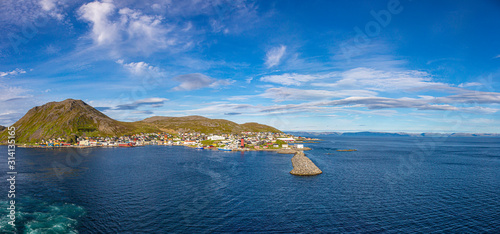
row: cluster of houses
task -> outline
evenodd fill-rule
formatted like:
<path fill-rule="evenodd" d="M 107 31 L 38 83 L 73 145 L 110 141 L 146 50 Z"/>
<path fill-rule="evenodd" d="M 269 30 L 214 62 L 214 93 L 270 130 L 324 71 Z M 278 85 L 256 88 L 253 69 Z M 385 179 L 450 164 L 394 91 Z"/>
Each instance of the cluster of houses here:
<path fill-rule="evenodd" d="M 69 147 L 73 146 L 82 147 L 127 147 L 149 145 L 181 145 L 199 148 L 212 148 L 228 150 L 242 149 L 272 149 L 301 148 L 304 146 L 299 143 L 305 140 L 313 140 L 308 138 L 298 137 L 288 134 L 283 133 L 261 132 L 242 132 L 238 134 L 219 134 L 187 133 L 174 134 L 164 133 L 144 133 L 132 135 L 116 137 L 80 137 L 76 139 L 77 142 L 73 144 L 67 143 L 62 139 L 51 139 L 47 141 L 42 140 L 42 143 L 37 144 L 42 147 Z"/>

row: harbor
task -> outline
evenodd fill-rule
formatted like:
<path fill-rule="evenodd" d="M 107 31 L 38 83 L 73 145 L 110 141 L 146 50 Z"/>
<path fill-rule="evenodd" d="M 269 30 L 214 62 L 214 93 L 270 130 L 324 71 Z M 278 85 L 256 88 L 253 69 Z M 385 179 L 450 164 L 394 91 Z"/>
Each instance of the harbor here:
<path fill-rule="evenodd" d="M 146 133 L 116 137 L 75 137 L 75 139 L 62 139 L 62 138 L 42 140 L 31 144 L 19 144 L 18 147 L 33 148 L 54 148 L 73 147 L 77 148 L 100 147 L 134 147 L 150 145 L 183 146 L 203 150 L 236 151 L 276 151 L 279 153 L 292 154 L 299 150 L 311 150 L 307 147 L 304 147 L 303 142 L 311 141 L 316 139 L 295 136 L 284 133 L 260 132 L 242 132 L 238 134 L 222 134 L 184 133 L 175 134 L 165 133 Z"/>

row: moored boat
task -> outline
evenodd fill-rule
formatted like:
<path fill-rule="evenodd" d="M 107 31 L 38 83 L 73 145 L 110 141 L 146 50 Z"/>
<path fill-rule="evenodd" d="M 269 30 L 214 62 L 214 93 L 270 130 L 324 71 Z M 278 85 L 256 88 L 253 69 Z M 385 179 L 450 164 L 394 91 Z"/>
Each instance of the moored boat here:
<path fill-rule="evenodd" d="M 223 151 L 231 151 L 233 150 L 227 147 L 223 147 L 225 148 L 218 148 L 218 150 Z"/>

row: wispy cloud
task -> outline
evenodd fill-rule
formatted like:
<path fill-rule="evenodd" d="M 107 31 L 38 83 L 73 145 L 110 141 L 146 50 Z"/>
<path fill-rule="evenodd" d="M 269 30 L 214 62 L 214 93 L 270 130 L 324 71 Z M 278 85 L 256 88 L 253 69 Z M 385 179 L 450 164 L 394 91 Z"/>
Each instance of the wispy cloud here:
<path fill-rule="evenodd" d="M 322 90 L 297 89 L 281 87 L 279 88 L 273 88 L 267 89 L 264 93 L 259 95 L 266 98 L 270 98 L 276 101 L 306 100 L 317 100 L 335 98 L 341 97 L 358 96 L 364 97 L 365 96 L 374 96 L 378 93 L 372 91 L 366 90 L 342 90 L 338 91 Z"/>
<path fill-rule="evenodd" d="M 431 77 L 427 72 L 412 70 L 379 70 L 363 67 L 351 69 L 341 73 L 338 79 L 328 83 L 312 83 L 313 86 L 337 88 L 364 88 L 369 90 L 390 92 L 421 88 L 431 86 L 444 85 L 443 83 L 433 82 Z"/>
<path fill-rule="evenodd" d="M 232 84 L 235 81 L 229 80 L 217 79 L 204 75 L 200 73 L 193 73 L 191 74 L 180 75 L 173 78 L 176 82 L 177 81 L 182 83 L 178 86 L 173 88 L 174 91 L 187 91 L 199 89 L 208 87 L 215 88 Z"/>
<path fill-rule="evenodd" d="M 280 62 L 285 53 L 287 47 L 283 45 L 280 46 L 271 48 L 271 49 L 267 51 L 266 55 L 266 59 L 265 63 L 268 68 L 270 68 L 278 65 Z"/>
<path fill-rule="evenodd" d="M 323 79 L 334 75 L 334 73 L 323 75 L 316 74 L 312 75 L 305 74 L 289 73 L 284 73 L 286 74 L 276 75 L 272 75 L 261 77 L 260 80 L 261 81 L 279 84 L 288 86 L 291 85 L 297 86 L 314 80 Z"/>
<path fill-rule="evenodd" d="M 469 91 L 462 93 L 445 97 L 440 97 L 433 100 L 434 103 L 456 103 L 479 104 L 500 104 L 500 93 L 494 92 Z"/>
<path fill-rule="evenodd" d="M 58 0 L 40 0 L 40 2 L 39 3 L 42 9 L 43 10 L 47 12 L 50 16 L 59 20 L 63 20 L 65 16 L 62 12 L 62 10 L 58 7 L 64 3 L 65 2 Z"/>
<path fill-rule="evenodd" d="M 457 86 L 461 88 L 466 87 L 481 86 L 482 86 L 482 83 L 476 82 L 465 82 L 467 83 L 462 83 Z"/>
<path fill-rule="evenodd" d="M 369 109 L 384 109 L 407 108 L 412 108 L 420 110 L 431 110 L 454 111 L 463 111 L 467 112 L 480 111 L 483 113 L 487 113 L 491 114 L 500 110 L 500 109 L 477 106 L 469 107 L 459 107 L 450 105 L 454 103 L 491 103 L 500 103 L 500 93 L 496 93 L 496 95 L 488 94 L 478 96 L 470 95 L 457 95 L 446 97 L 432 99 L 396 98 L 374 97 L 351 97 L 339 100 L 329 101 L 316 104 L 320 106 L 337 106 L 356 105 L 368 108 Z"/>
<path fill-rule="evenodd" d="M 27 72 L 26 71 L 22 69 L 18 68 L 15 69 L 11 71 L 4 72 L 0 72 L 0 77 L 1 77 L 10 76 L 8 75 L 14 76 L 19 74 L 23 74 Z"/>
<path fill-rule="evenodd" d="M 119 105 L 114 108 L 114 110 L 134 110 L 141 106 L 162 107 L 165 101 L 168 101 L 168 99 L 164 98 L 148 98 L 144 99 L 138 100 L 132 103 L 124 104 Z"/>
<path fill-rule="evenodd" d="M 29 108 L 33 107 L 33 104 L 38 103 L 41 98 L 34 99 L 33 90 L 28 89 L 17 86 L 13 86 L 9 84 L 5 84 L 4 80 L 0 80 L 0 110 L 2 110 L 2 113 L 0 113 L 0 125 L 6 126 L 12 124 L 23 116 Z"/>
<path fill-rule="evenodd" d="M 31 90 L 25 89 L 20 87 L 16 87 L 8 86 L 4 84 L 0 84 L 0 101 L 6 101 L 19 99 L 33 97 L 31 96 L 33 95 L 29 94 Z"/>
<path fill-rule="evenodd" d="M 57 0 L 26 0 L 22 1 L 16 0 L 2 0 L 0 3 L 0 24 L 0 28 L 5 36 L 6 36 L 10 33 L 22 34 L 23 27 L 32 23 L 42 24 L 46 23 L 53 18 L 59 21 L 63 20 L 65 16 L 64 10 L 62 6 L 69 1 Z"/>
<path fill-rule="evenodd" d="M 132 74 L 136 76 L 142 76 L 149 75 L 155 77 L 164 76 L 164 74 L 159 67 L 152 66 L 147 63 L 142 61 L 140 62 L 136 62 L 126 63 L 122 60 L 118 60 L 116 61 L 119 65 L 120 64 Z"/>
<path fill-rule="evenodd" d="M 243 113 L 235 112 L 230 112 L 228 113 L 224 113 L 224 115 L 231 115 L 229 116 L 234 115 L 240 115 Z"/>

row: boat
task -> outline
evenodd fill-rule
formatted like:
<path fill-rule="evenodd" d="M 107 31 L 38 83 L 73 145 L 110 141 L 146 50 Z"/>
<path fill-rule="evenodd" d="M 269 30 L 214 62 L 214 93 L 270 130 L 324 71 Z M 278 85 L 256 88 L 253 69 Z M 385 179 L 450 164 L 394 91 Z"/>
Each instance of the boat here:
<path fill-rule="evenodd" d="M 131 143 L 121 143 L 117 145 L 120 147 L 131 147 L 135 146 Z"/>
<path fill-rule="evenodd" d="M 355 149 L 344 149 L 342 150 L 337 150 L 337 151 L 341 152 L 345 152 L 358 151 Z"/>
<path fill-rule="evenodd" d="M 202 146 L 197 146 L 196 149 L 204 149 L 204 147 Z"/>
<path fill-rule="evenodd" d="M 218 148 L 218 150 L 223 151 L 231 151 L 233 150 L 227 147 L 223 147 L 225 148 Z"/>

